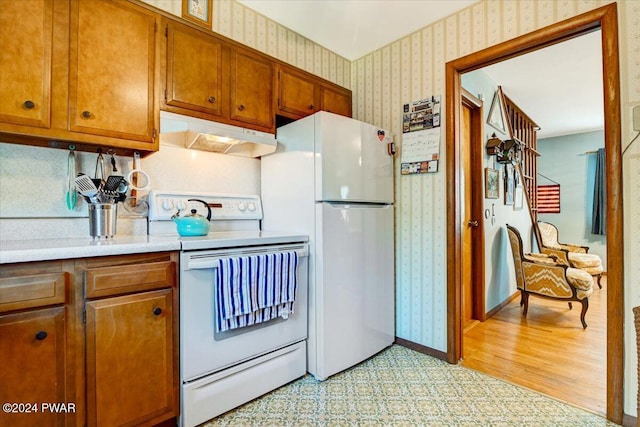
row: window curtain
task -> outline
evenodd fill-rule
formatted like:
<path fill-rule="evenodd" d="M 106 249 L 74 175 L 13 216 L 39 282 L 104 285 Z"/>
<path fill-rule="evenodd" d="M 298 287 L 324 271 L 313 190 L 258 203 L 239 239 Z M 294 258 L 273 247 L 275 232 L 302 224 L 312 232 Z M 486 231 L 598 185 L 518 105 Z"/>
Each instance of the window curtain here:
<path fill-rule="evenodd" d="M 595 173 L 592 218 L 592 224 L 591 231 L 593 234 L 606 235 L 606 182 L 605 159 L 605 151 L 603 147 L 597 151 L 596 169 Z"/>

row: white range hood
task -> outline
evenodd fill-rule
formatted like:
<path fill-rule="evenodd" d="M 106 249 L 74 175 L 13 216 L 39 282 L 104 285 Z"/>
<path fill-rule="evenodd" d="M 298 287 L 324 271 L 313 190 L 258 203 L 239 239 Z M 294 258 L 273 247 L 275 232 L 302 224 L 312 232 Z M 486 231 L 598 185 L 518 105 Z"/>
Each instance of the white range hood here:
<path fill-rule="evenodd" d="M 161 111 L 160 116 L 160 143 L 165 144 L 225 154 L 247 157 L 257 157 L 274 152 L 277 145 L 276 139 L 274 134 L 267 133 L 187 116 Z"/>

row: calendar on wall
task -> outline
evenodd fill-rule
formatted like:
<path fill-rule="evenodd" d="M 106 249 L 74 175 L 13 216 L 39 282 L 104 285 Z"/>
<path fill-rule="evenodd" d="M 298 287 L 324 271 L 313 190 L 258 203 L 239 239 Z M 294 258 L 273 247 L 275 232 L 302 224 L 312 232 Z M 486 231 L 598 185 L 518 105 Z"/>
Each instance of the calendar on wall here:
<path fill-rule="evenodd" d="M 440 130 L 441 108 L 440 96 L 435 96 L 403 105 L 403 128 L 401 152 L 401 174 L 405 175 L 437 172 L 440 148 Z"/>

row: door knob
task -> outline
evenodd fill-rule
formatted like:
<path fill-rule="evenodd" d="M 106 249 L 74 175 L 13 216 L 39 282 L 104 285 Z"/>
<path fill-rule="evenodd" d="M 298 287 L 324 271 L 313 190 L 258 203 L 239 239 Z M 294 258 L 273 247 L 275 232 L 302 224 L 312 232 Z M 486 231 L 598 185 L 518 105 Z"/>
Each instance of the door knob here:
<path fill-rule="evenodd" d="M 469 220 L 467 225 L 470 227 L 478 227 L 479 225 L 479 224 L 478 220 Z"/>

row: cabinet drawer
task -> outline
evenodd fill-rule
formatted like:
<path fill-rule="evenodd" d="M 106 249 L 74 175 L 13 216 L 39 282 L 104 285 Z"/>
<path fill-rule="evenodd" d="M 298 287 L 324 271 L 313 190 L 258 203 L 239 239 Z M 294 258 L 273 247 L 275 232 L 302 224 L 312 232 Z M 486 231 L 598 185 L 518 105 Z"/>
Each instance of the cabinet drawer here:
<path fill-rule="evenodd" d="M 176 270 L 175 262 L 171 261 L 164 261 L 144 264 L 136 264 L 95 268 L 87 269 L 85 273 L 86 298 L 93 298 L 149 290 L 171 287 L 175 284 L 176 276 L 175 272 Z"/>
<path fill-rule="evenodd" d="M 68 280 L 68 272 L 56 272 L 54 273 L 42 274 L 8 277 L 0 279 L 0 312 L 3 312 L 65 303 L 65 286 Z"/>

